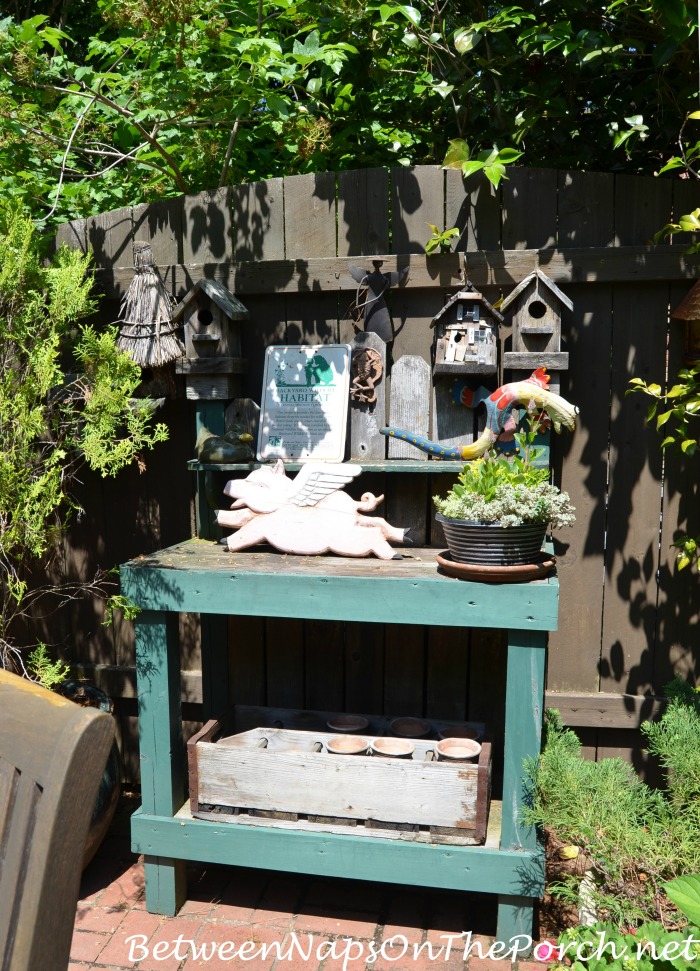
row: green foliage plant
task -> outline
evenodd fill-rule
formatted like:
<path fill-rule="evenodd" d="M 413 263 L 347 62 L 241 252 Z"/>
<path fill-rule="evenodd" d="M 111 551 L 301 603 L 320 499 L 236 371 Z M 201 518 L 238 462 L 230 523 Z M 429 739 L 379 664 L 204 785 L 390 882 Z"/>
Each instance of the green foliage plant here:
<path fill-rule="evenodd" d="M 697 428 L 694 424 L 700 415 L 700 366 L 680 369 L 676 382 L 665 392 L 658 383 L 644 381 L 640 378 L 633 378 L 627 393 L 643 392 L 651 399 L 646 418 L 647 423 L 655 423 L 656 430 L 664 436 L 660 444 L 663 450 L 673 448 L 683 456 L 690 458 L 694 457 L 698 448 Z M 672 545 L 677 549 L 676 564 L 678 569 L 682 570 L 697 560 L 700 547 L 700 536 L 681 535 Z"/>
<path fill-rule="evenodd" d="M 566 965 L 556 964 L 553 971 L 557 971 L 565 966 L 573 971 L 694 971 L 700 961 L 700 929 L 695 922 L 688 924 L 683 931 L 667 929 L 660 921 L 648 921 L 633 929 L 619 927 L 613 923 L 601 922 L 589 927 L 579 927 L 568 930 L 560 936 L 556 953 L 566 960 Z M 681 878 L 700 888 L 700 876 Z M 672 888 L 676 880 L 665 886 Z"/>
<path fill-rule="evenodd" d="M 559 938 L 555 955 L 574 971 L 659 971 L 690 971 L 700 965 L 700 875 L 693 874 L 676 878 L 663 885 L 663 890 L 688 922 L 683 929 L 671 929 L 658 920 L 649 920 L 635 928 L 621 927 L 609 922 L 600 922 L 590 926 L 568 929 Z M 563 966 L 557 963 L 555 971 Z"/>
<path fill-rule="evenodd" d="M 59 660 L 52 660 L 44 643 L 40 642 L 35 649 L 28 654 L 26 668 L 30 678 L 49 691 L 66 680 L 70 672 L 69 667 Z"/>
<path fill-rule="evenodd" d="M 0 210 L 0 661 L 5 667 L 20 659 L 14 632 L 16 624 L 31 613 L 40 598 L 81 596 L 82 585 L 52 586 L 29 584 L 30 571 L 55 550 L 61 530 L 72 514 L 82 513 L 72 490 L 79 470 L 84 464 L 104 476 L 113 475 L 132 462 L 143 464 L 143 452 L 168 436 L 164 424 L 153 425 L 149 410 L 133 405 L 134 393 L 141 379 L 140 370 L 129 357 L 116 349 L 114 328 L 98 333 L 91 325 L 80 321 L 93 310 L 89 258 L 63 247 L 46 263 L 41 252 L 40 238 L 30 218 L 15 206 Z M 95 579 L 94 589 L 103 590 L 105 577 Z"/>
<path fill-rule="evenodd" d="M 535 443 L 542 427 L 538 416 L 528 411 L 526 428 L 515 434 L 517 452 L 511 457 L 496 454 L 492 449 L 483 457 L 467 463 L 446 497 L 434 496 L 433 501 L 438 512 L 446 518 L 473 522 L 496 523 L 506 527 L 529 523 L 544 523 L 556 528 L 574 524 L 575 518 L 569 495 L 549 482 L 549 470 L 536 465 L 544 449 Z"/>
<path fill-rule="evenodd" d="M 532 800 L 525 816 L 530 823 L 542 826 L 558 841 L 580 847 L 581 858 L 588 861 L 594 878 L 590 893 L 594 908 L 601 918 L 619 928 L 637 928 L 657 919 L 668 930 L 680 929 L 683 922 L 665 885 L 679 877 L 700 872 L 700 696 L 679 677 L 667 687 L 668 704 L 660 720 L 643 726 L 651 754 L 658 757 L 667 774 L 665 790 L 654 790 L 640 780 L 631 766 L 619 759 L 604 759 L 597 763 L 582 758 L 577 735 L 563 726 L 556 712 L 548 712 L 545 746 L 536 766 L 531 766 Z M 578 900 L 580 876 L 568 875 L 550 887 L 551 892 L 572 902 Z"/>
<path fill-rule="evenodd" d="M 427 224 L 431 230 L 431 236 L 425 246 L 426 256 L 439 252 L 449 251 L 452 244 L 452 240 L 459 237 L 460 233 L 459 229 L 455 227 L 441 231 L 438 226 L 431 224 Z"/>

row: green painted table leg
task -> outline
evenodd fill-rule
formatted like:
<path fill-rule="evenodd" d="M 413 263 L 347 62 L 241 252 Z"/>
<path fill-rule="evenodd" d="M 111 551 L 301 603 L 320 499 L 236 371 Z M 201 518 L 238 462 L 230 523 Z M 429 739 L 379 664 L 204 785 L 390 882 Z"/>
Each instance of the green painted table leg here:
<path fill-rule="evenodd" d="M 526 958 L 530 954 L 532 943 L 533 917 L 535 899 L 528 897 L 506 896 L 498 896 L 497 926 L 497 941 L 505 944 L 508 951 L 517 950 L 514 954 L 515 959 Z"/>
<path fill-rule="evenodd" d="M 171 815 L 183 804 L 185 790 L 185 768 L 182 729 L 178 621 L 178 614 L 144 611 L 138 616 L 135 627 L 137 686 L 139 710 L 139 740 L 142 788 L 142 808 L 145 813 Z M 185 862 L 168 858 L 149 857 L 146 864 L 146 900 L 149 911 L 173 915 L 186 899 Z"/>
<path fill-rule="evenodd" d="M 146 856 L 144 867 L 146 908 L 148 912 L 168 916 L 175 916 L 184 903 L 187 896 L 186 879 L 186 865 L 184 861 L 167 858 Z"/>
<path fill-rule="evenodd" d="M 510 630 L 508 640 L 503 795 L 503 811 L 501 837 L 501 849 L 536 850 L 538 846 L 537 831 L 523 822 L 522 813 L 527 796 L 526 786 L 525 763 L 536 759 L 540 753 L 543 710 L 546 649 L 546 632 Z M 508 940 L 518 935 L 531 935 L 535 897 L 513 897 L 499 896 L 497 933 L 499 940 Z M 544 875 L 544 858 L 538 858 L 538 862 L 529 864 L 532 870 L 529 878 L 538 895 L 542 890 Z M 523 874 L 527 883 L 529 874 Z"/>

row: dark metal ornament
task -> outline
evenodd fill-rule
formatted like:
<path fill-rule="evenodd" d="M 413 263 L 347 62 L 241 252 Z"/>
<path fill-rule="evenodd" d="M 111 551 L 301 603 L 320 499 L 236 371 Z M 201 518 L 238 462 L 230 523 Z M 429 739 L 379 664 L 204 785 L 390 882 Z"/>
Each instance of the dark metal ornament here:
<path fill-rule="evenodd" d="M 355 308 L 362 313 L 364 321 L 364 332 L 374 333 L 388 344 L 394 339 L 391 317 L 385 298 L 386 290 L 401 283 L 408 272 L 408 266 L 402 270 L 385 273 L 380 272 L 382 261 L 373 261 L 374 271 L 369 271 L 357 266 L 349 264 L 348 269 L 354 280 L 359 284 L 356 299 Z M 361 298 L 362 290 L 366 292 Z"/>

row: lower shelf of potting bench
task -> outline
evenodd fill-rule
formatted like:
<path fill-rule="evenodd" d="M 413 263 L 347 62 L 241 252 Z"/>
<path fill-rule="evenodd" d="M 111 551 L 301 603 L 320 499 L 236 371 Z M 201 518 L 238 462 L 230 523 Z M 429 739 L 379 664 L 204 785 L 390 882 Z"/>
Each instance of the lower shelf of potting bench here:
<path fill-rule="evenodd" d="M 149 875 L 149 857 L 175 857 L 186 860 L 428 887 L 509 895 L 517 894 L 525 882 L 529 893 L 539 897 L 544 889 L 542 852 L 538 849 L 532 851 L 500 850 L 499 843 L 501 820 L 501 803 L 492 801 L 486 843 L 481 846 L 441 846 L 400 839 L 400 835 L 391 840 L 343 834 L 308 832 L 286 826 L 279 820 L 273 828 L 261 819 L 243 817 L 237 825 L 194 819 L 188 802 L 172 817 L 152 815 L 137 811 L 132 818 L 132 848 L 146 856 L 146 874 Z"/>

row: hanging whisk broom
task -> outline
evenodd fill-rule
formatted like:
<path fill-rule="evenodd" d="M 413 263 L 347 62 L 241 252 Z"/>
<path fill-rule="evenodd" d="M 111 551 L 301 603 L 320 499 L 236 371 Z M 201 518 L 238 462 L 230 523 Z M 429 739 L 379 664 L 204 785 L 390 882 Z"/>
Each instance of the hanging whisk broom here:
<path fill-rule="evenodd" d="M 150 243 L 136 240 L 133 245 L 135 274 L 121 301 L 118 322 L 120 328 L 117 343 L 119 350 L 126 351 L 141 368 L 157 368 L 185 354 L 184 345 L 177 335 L 178 326 L 170 321 L 175 302 L 166 289 L 154 264 Z"/>

